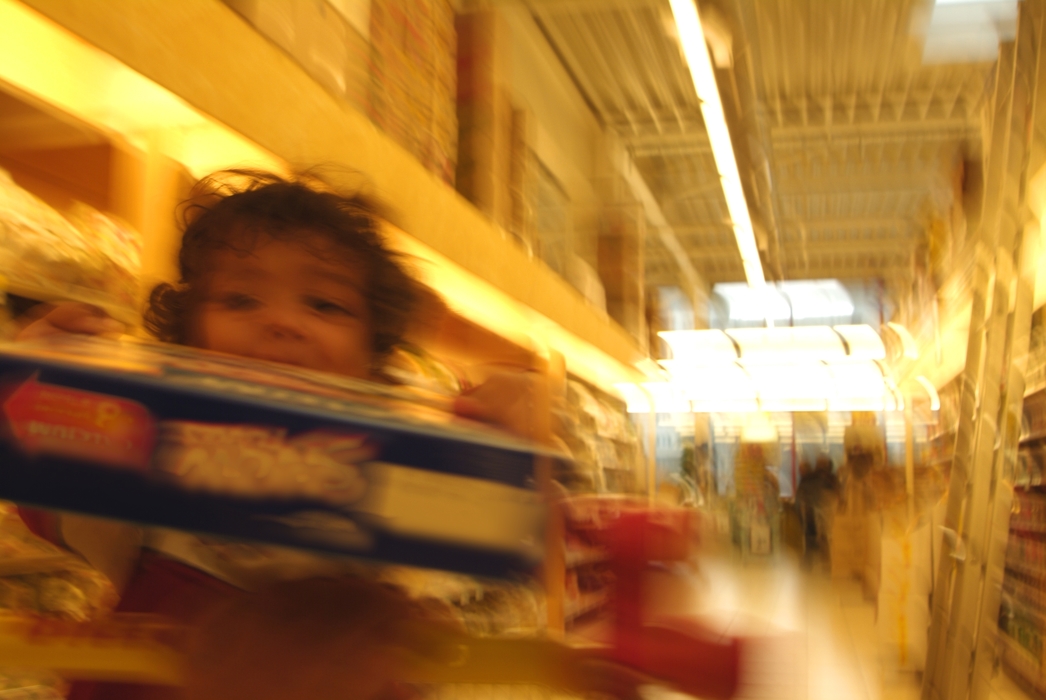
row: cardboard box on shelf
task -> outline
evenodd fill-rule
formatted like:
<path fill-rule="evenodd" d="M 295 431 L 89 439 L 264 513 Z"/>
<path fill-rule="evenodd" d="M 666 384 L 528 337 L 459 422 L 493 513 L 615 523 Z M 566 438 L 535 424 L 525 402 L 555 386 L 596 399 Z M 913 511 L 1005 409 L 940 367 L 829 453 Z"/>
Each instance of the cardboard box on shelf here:
<path fill-rule="evenodd" d="M 457 20 L 458 38 L 458 99 L 459 133 L 458 190 L 496 223 L 507 229 L 512 230 L 512 200 L 510 196 L 512 181 L 514 111 L 511 98 L 505 85 L 507 78 L 508 33 L 503 20 L 496 11 L 484 10 L 459 15 Z"/>
<path fill-rule="evenodd" d="M 453 6 L 446 0 L 374 0 L 370 7 L 371 76 L 369 113 L 372 119 L 418 159 L 424 166 L 450 184 L 454 184 L 458 146 L 457 109 L 457 56 L 458 44 Z"/>

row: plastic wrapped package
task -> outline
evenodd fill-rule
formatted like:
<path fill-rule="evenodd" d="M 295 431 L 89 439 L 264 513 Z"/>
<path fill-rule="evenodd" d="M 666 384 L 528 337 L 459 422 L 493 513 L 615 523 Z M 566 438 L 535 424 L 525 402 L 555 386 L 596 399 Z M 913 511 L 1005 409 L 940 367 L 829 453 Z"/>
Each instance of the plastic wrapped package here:
<path fill-rule="evenodd" d="M 97 617 L 111 609 L 116 599 L 115 590 L 101 574 L 87 568 L 80 560 L 65 554 L 50 544 L 33 536 L 18 517 L 12 504 L 0 501 L 0 575 L 0 589 L 0 615 L 12 613 L 29 614 L 50 619 L 82 621 Z M 65 685 L 58 676 L 36 670 L 32 672 L 5 668 L 0 659 L 0 700 L 58 700 L 65 696 Z"/>
<path fill-rule="evenodd" d="M 378 580 L 400 587 L 411 597 L 422 602 L 438 616 L 447 618 L 471 633 L 482 636 L 534 636 L 543 629 L 545 617 L 545 603 L 543 593 L 528 579 L 496 581 L 450 572 L 399 566 L 382 566 L 377 573 Z"/>
<path fill-rule="evenodd" d="M 457 396 L 466 388 L 467 384 L 463 377 L 464 373 L 458 368 L 443 361 L 415 345 L 401 345 L 394 349 L 387 361 L 383 371 L 392 380 L 405 385 L 447 396 Z"/>
<path fill-rule="evenodd" d="M 78 621 L 90 619 L 111 609 L 117 600 L 114 588 L 103 575 L 89 568 L 79 559 L 38 538 L 30 532 L 18 516 L 13 505 L 6 502 L 0 502 L 0 610 L 40 614 Z"/>
<path fill-rule="evenodd" d="M 576 481 L 580 484 L 590 484 L 588 489 L 616 492 L 631 490 L 634 486 L 633 471 L 643 459 L 634 427 L 628 419 L 623 405 L 615 406 L 611 400 L 598 396 L 578 381 L 568 381 L 566 401 L 562 413 L 554 424 L 558 435 L 572 451 L 578 471 Z"/>
<path fill-rule="evenodd" d="M 66 694 L 64 682 L 56 675 L 5 670 L 0 670 L 0 700 L 62 700 Z"/>
<path fill-rule="evenodd" d="M 0 269 L 7 292 L 42 301 L 63 300 L 81 301 L 103 307 L 113 316 L 131 324 L 137 322 L 138 282 L 141 266 L 141 239 L 131 228 L 83 204 L 75 204 L 68 219 L 16 184 L 5 171 L 0 170 Z"/>

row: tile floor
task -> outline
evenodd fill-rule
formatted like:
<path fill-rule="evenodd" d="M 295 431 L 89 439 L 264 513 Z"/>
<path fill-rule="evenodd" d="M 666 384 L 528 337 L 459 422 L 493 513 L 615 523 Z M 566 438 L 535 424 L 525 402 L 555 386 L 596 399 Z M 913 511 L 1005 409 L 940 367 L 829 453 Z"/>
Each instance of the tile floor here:
<path fill-rule="evenodd" d="M 739 561 L 731 556 L 706 557 L 700 564 L 700 574 L 691 575 L 689 588 L 665 577 L 658 596 L 665 608 L 686 609 L 705 616 L 730 634 L 769 634 L 767 642 L 755 650 L 750 682 L 743 691 L 742 698 L 756 700 L 917 700 L 920 696 L 920 679 L 915 673 L 892 670 L 880 658 L 874 604 L 865 600 L 858 582 L 833 579 L 819 565 L 806 570 L 793 559 Z M 1029 697 L 1002 671 L 994 681 L 992 700 L 1024 700 Z M 654 692 L 650 697 L 671 698 L 674 694 Z"/>
<path fill-rule="evenodd" d="M 747 682 L 737 700 L 920 700 L 920 678 L 913 673 L 892 671 L 881 661 L 874 605 L 866 600 L 857 581 L 832 579 L 820 565 L 806 570 L 794 559 L 754 560 L 743 563 L 730 555 L 704 556 L 696 572 L 681 571 L 652 578 L 656 613 L 700 615 L 713 626 L 730 634 L 759 636 L 767 641 L 755 647 L 748 664 Z M 432 697 L 443 700 L 573 700 L 541 688 L 502 686 L 448 686 Z M 1025 700 L 1029 698 L 1002 672 L 994 679 L 992 700 Z M 606 634 L 605 622 L 588 619 L 571 635 L 577 640 L 597 640 Z M 689 700 L 687 696 L 657 688 L 644 689 L 643 700 Z"/>

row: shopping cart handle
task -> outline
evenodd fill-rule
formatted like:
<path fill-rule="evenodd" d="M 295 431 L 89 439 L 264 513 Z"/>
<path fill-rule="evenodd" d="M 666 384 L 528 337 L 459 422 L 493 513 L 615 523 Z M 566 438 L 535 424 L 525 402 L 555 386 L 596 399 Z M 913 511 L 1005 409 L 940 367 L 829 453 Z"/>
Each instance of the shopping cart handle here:
<path fill-rule="evenodd" d="M 683 692 L 703 698 L 718 699 L 732 698 L 736 694 L 740 679 L 740 660 L 743 642 L 735 638 L 717 638 L 695 620 L 680 618 L 667 621 L 665 625 L 649 625 L 626 631 L 616 630 L 613 646 L 605 652 L 607 658 L 637 670 Z"/>

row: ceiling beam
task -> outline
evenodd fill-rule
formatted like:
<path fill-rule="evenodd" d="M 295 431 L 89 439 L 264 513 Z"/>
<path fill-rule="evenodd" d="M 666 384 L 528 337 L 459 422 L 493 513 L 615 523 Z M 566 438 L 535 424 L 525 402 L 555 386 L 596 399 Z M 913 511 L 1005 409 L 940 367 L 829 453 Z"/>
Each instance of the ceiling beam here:
<path fill-rule="evenodd" d="M 891 231 L 898 235 L 906 233 L 910 236 L 918 232 L 921 228 L 919 223 L 913 219 L 901 217 L 870 217 L 866 218 L 842 218 L 810 219 L 799 221 L 794 219 L 781 221 L 782 245 L 788 246 L 804 239 L 812 233 L 834 232 Z M 732 228 L 728 222 L 721 223 L 677 224 L 672 227 L 676 234 L 686 245 L 716 245 L 716 241 L 728 242 L 733 239 Z"/>
<path fill-rule="evenodd" d="M 857 261 L 812 261 L 798 264 L 784 261 L 784 279 L 871 279 L 896 276 L 911 276 L 909 261 L 891 258 Z M 735 280 L 744 281 L 743 270 L 739 262 L 735 264 L 709 265 L 698 265 L 698 268 L 709 283 Z"/>
<path fill-rule="evenodd" d="M 894 193 L 902 191 L 920 191 L 928 194 L 948 186 L 946 174 L 938 170 L 925 170 L 904 172 L 831 172 L 816 176 L 775 176 L 776 195 L 803 195 L 836 194 L 842 192 L 871 192 Z"/>
<path fill-rule="evenodd" d="M 840 255 L 886 254 L 884 250 L 893 255 L 908 257 L 917 243 L 915 238 L 898 236 L 889 238 L 845 239 L 809 242 L 804 246 L 783 241 L 780 252 L 785 262 L 791 262 L 804 255 L 810 257 Z M 713 258 L 727 258 L 737 254 L 736 246 L 714 245 L 689 245 L 689 241 L 685 241 L 689 253 L 697 265 L 702 259 Z"/>
<path fill-rule="evenodd" d="M 651 139 L 649 140 L 702 137 L 707 144 L 706 130 L 699 114 L 687 108 L 679 108 L 665 109 L 653 107 L 640 110 L 625 108 L 621 106 L 624 102 L 602 108 L 600 117 L 608 127 L 620 133 L 623 139 Z"/>
<path fill-rule="evenodd" d="M 632 135 L 623 135 L 623 140 L 629 150 L 637 157 L 670 153 L 674 155 L 696 155 L 711 154 L 711 148 L 707 134 L 702 124 L 697 124 L 691 131 L 661 134 L 643 133 Z"/>
<path fill-rule="evenodd" d="M 848 142 L 860 144 L 870 141 L 958 141 L 979 137 L 979 126 L 976 122 L 948 120 L 925 120 L 908 122 L 890 121 L 871 122 L 863 124 L 826 126 L 821 124 L 804 125 L 798 124 L 771 127 L 771 138 L 774 149 L 797 149 L 809 147 L 812 141 L 831 137 L 833 145 Z"/>
<path fill-rule="evenodd" d="M 657 7 L 661 4 L 659 0 L 465 0 L 461 3 L 467 11 L 472 6 L 478 7 L 485 6 L 522 6 L 536 12 L 545 13 L 579 12 L 652 7 Z"/>
<path fill-rule="evenodd" d="M 895 266 L 856 268 L 841 268 L 837 266 L 828 265 L 826 266 L 815 266 L 804 269 L 786 266 L 785 277 L 789 280 L 797 280 L 802 279 L 813 280 L 828 279 L 857 280 L 890 279 L 895 278 L 906 279 L 911 276 L 908 267 Z"/>
<path fill-rule="evenodd" d="M 918 224 L 910 218 L 902 217 L 857 217 L 853 218 L 807 218 L 801 221 L 792 219 L 785 219 L 782 223 L 783 229 L 795 229 L 804 228 L 808 231 L 813 230 L 845 230 L 894 229 L 913 230 L 918 228 Z"/>
<path fill-rule="evenodd" d="M 906 127 L 932 124 L 977 125 L 977 108 L 980 103 L 980 91 L 971 89 L 957 93 L 954 85 L 935 88 L 858 94 L 790 97 L 775 96 L 772 101 L 764 102 L 759 106 L 775 131 L 783 129 L 842 129 L 871 126 Z"/>

